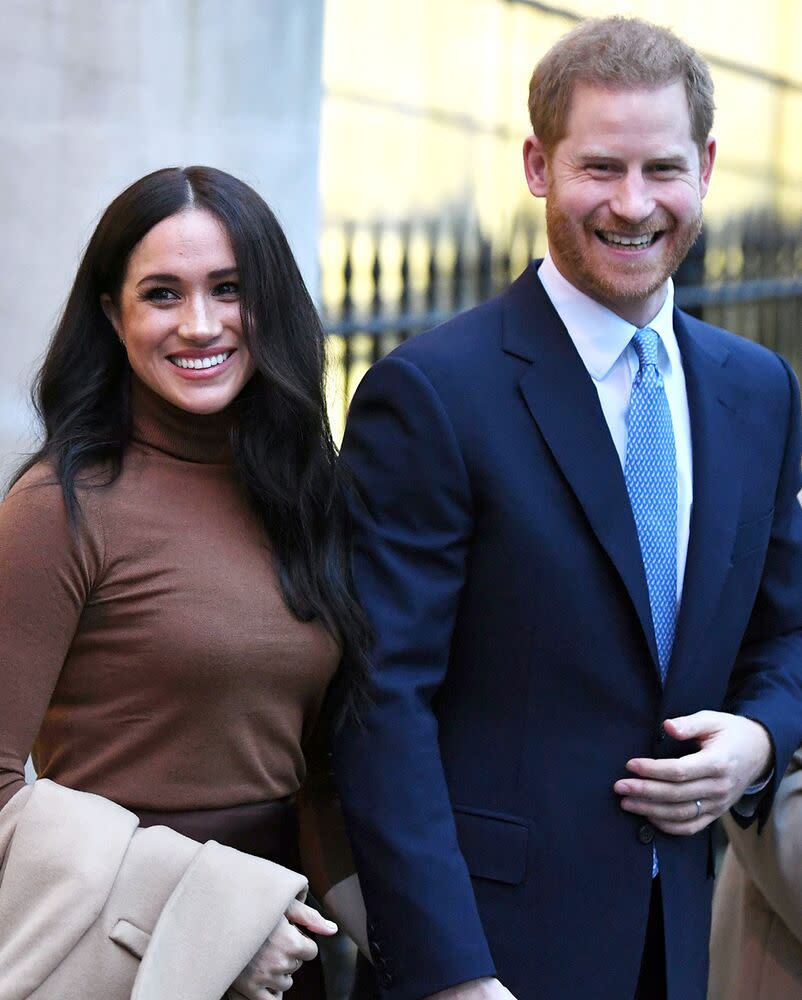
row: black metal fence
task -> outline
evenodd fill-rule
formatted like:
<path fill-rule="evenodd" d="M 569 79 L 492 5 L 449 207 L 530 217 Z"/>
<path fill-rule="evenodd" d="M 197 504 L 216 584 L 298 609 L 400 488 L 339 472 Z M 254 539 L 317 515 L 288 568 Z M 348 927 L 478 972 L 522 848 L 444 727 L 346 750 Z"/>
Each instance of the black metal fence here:
<path fill-rule="evenodd" d="M 433 219 L 415 223 L 341 224 L 335 234 L 340 252 L 336 263 L 323 259 L 324 319 L 329 338 L 335 402 L 342 412 L 332 414 L 334 426 L 338 426 L 357 383 L 368 366 L 405 339 L 496 293 L 521 272 L 532 257 L 542 255 L 546 243 L 542 223 L 529 218 L 515 222 L 504 245 L 497 245 L 483 235 L 478 226 Z M 708 227 L 675 277 L 677 303 L 695 315 L 764 344 L 786 356 L 802 378 L 802 220 L 792 224 L 769 215 L 745 215 Z"/>

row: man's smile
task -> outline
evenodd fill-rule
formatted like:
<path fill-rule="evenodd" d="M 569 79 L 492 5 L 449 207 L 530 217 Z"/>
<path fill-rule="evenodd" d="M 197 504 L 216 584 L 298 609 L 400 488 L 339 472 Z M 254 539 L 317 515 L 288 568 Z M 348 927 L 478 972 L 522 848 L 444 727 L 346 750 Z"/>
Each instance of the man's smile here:
<path fill-rule="evenodd" d="M 625 235 L 606 230 L 596 229 L 594 233 L 600 241 L 606 245 L 613 246 L 617 249 L 624 249 L 633 251 L 651 247 L 662 235 L 662 231 L 650 232 L 639 235 Z"/>

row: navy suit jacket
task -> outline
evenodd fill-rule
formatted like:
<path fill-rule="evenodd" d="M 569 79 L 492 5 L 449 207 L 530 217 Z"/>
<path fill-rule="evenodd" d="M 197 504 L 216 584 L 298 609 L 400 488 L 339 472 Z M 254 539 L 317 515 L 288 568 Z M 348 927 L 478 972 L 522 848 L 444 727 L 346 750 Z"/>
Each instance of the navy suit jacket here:
<path fill-rule="evenodd" d="M 375 626 L 375 697 L 362 728 L 350 727 L 335 738 L 335 768 L 366 900 L 373 956 L 383 993 L 394 1000 L 413 1000 L 465 980 L 494 973 L 521 1000 L 626 1000 L 635 992 L 651 892 L 652 837 L 660 854 L 670 1000 L 704 1000 L 713 866 L 710 831 L 690 837 L 668 837 L 622 809 L 612 788 L 632 756 L 678 756 L 697 748 L 666 739 L 660 720 L 706 709 L 726 709 L 761 721 L 773 738 L 776 771 L 757 818 L 764 817 L 793 749 L 802 741 L 802 513 L 800 509 L 800 411 L 797 383 L 784 360 L 758 346 L 676 311 L 674 323 L 683 361 L 692 429 L 694 496 L 683 597 L 666 685 L 661 685 L 642 560 L 622 470 L 593 384 L 532 266 L 501 296 L 401 346 L 367 373 L 353 402 L 342 452 L 361 499 L 355 503 L 357 588 Z"/>

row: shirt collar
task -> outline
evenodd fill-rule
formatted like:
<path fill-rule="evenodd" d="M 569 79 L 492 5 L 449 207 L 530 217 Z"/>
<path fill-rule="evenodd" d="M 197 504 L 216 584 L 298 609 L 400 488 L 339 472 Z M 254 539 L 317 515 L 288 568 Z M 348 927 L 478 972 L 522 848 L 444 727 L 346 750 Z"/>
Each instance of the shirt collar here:
<path fill-rule="evenodd" d="M 590 375 L 597 381 L 604 379 L 629 344 L 638 328 L 572 285 L 558 270 L 548 251 L 537 272 L 539 279 L 567 330 Z M 664 374 L 680 363 L 679 350 L 673 328 L 673 310 L 674 292 L 673 281 L 668 278 L 666 299 L 657 314 L 648 325 L 657 332 L 664 350 L 664 360 L 669 365 Z"/>

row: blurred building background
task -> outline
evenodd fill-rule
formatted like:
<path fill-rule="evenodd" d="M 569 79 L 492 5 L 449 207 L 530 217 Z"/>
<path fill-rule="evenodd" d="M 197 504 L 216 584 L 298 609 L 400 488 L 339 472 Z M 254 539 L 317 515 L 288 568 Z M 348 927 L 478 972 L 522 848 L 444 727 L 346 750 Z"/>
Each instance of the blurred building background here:
<path fill-rule="evenodd" d="M 529 196 L 522 175 L 520 147 L 528 128 L 525 97 L 532 66 L 555 39 L 586 15 L 636 13 L 670 26 L 708 56 L 716 82 L 719 155 L 706 210 L 706 238 L 680 276 L 686 306 L 780 350 L 802 371 L 799 341 L 802 256 L 802 4 L 795 0 L 568 0 L 557 4 L 532 0 L 232 0 L 115 0 L 3 0 L 0 81 L 6 98 L 0 111 L 0 211 L 3 221 L 0 344 L 5 361 L 0 377 L 0 482 L 34 441 L 35 425 L 27 400 L 28 385 L 67 293 L 79 256 L 102 208 L 118 191 L 146 171 L 169 164 L 212 163 L 243 177 L 266 197 L 282 221 L 331 334 L 330 402 L 335 434 L 340 435 L 348 400 L 367 365 L 403 338 L 495 292 L 545 248 L 542 205 Z"/>
<path fill-rule="evenodd" d="M 495 292 L 545 248 L 542 205 L 530 197 L 523 180 L 520 147 L 528 128 L 525 97 L 532 66 L 555 39 L 586 15 L 636 13 L 674 28 L 710 59 L 717 88 L 719 157 L 706 209 L 706 237 L 680 276 L 686 306 L 780 350 L 802 371 L 799 345 L 802 249 L 802 4 L 795 0 L 569 0 L 557 4 L 527 0 L 231 0 L 23 0 L 3 0 L 0 81 L 5 98 L 0 116 L 0 215 L 3 220 L 0 344 L 6 362 L 0 374 L 0 482 L 34 441 L 35 425 L 27 400 L 28 385 L 67 293 L 79 256 L 102 208 L 118 191 L 146 171 L 169 164 L 210 163 L 239 174 L 266 197 L 282 221 L 330 332 L 332 422 L 339 437 L 348 400 L 367 365 L 403 338 Z"/>
<path fill-rule="evenodd" d="M 543 205 L 530 197 L 523 178 L 520 144 L 529 130 L 526 102 L 529 76 L 536 61 L 556 39 L 586 15 L 635 14 L 671 27 L 708 57 L 716 84 L 718 160 L 706 206 L 706 238 L 679 278 L 687 286 L 678 298 L 705 318 L 761 340 L 788 355 L 802 374 L 802 65 L 802 5 L 795 0 L 705 0 L 579 0 L 555 3 L 509 0 L 330 0 L 325 5 L 321 155 L 321 303 L 331 336 L 333 423 L 340 429 L 347 401 L 367 366 L 399 340 L 495 292 L 545 248 Z"/>

